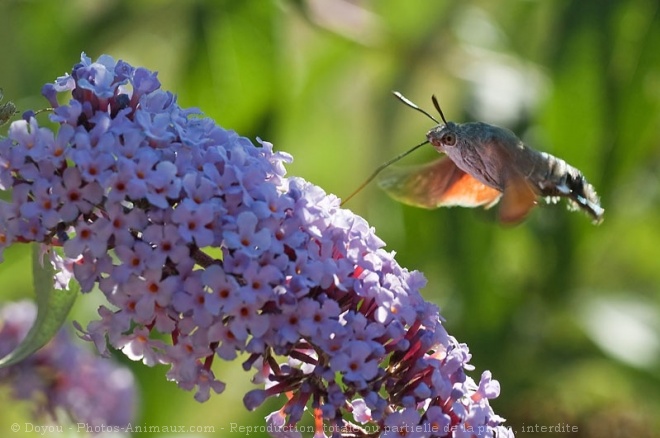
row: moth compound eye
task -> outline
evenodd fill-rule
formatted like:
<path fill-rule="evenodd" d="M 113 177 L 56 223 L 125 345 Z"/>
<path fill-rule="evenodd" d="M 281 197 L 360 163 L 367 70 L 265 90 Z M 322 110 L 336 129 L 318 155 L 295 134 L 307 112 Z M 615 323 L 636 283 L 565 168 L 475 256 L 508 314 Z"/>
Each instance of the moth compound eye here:
<path fill-rule="evenodd" d="M 441 137 L 441 141 L 444 145 L 449 146 L 454 146 L 456 143 L 456 136 L 454 133 L 449 132 L 445 134 Z"/>

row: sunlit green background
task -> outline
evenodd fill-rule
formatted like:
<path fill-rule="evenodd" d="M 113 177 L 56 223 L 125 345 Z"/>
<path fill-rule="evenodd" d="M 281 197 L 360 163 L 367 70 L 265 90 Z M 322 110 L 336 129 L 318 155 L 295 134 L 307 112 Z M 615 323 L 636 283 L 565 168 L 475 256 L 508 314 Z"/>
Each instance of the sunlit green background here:
<path fill-rule="evenodd" d="M 535 148 L 555 154 L 582 170 L 601 196 L 606 213 L 604 224 L 594 227 L 585 215 L 567 211 L 563 204 L 536 208 L 526 222 L 514 228 L 499 226 L 492 211 L 460 209 L 418 210 L 395 203 L 372 184 L 346 206 L 368 219 L 405 267 L 423 271 L 429 280 L 424 296 L 441 306 L 449 332 L 472 348 L 475 378 L 488 368 L 501 383 L 502 394 L 492 405 L 522 437 L 522 425 L 578 425 L 579 432 L 550 436 L 591 437 L 660 437 L 660 90 L 660 21 L 658 0 L 598 1 L 283 0 L 279 1 L 4 1 L 0 3 L 0 85 L 21 110 L 46 106 L 39 93 L 42 85 L 69 71 L 84 50 L 92 59 L 103 53 L 158 71 L 164 88 L 177 93 L 180 105 L 198 107 L 221 124 L 253 139 L 259 136 L 295 157 L 288 174 L 303 177 L 344 198 L 378 165 L 422 140 L 433 122 L 397 102 L 389 92 L 396 89 L 429 110 L 431 93 L 437 96 L 448 119 L 459 121 L 481 120 L 511 128 Z M 263 426 L 263 417 L 279 405 L 272 403 L 255 413 L 246 413 L 241 397 L 252 385 L 238 363 L 218 365 L 217 372 L 228 385 L 227 391 L 202 405 L 164 379 L 165 367 L 151 369 L 133 363 L 142 399 L 138 425 L 213 425 L 218 436 L 244 436 L 231 431 L 231 424 Z M 0 302 L 31 295 L 26 248 L 11 248 L 0 268 Z M 8 436 L 11 423 L 30 421 L 30 406 L 13 402 L 0 388 L 0 433 Z M 92 294 L 77 300 L 74 318 L 84 323 L 93 317 L 100 299 Z M 429 161 L 436 153 L 430 147 L 406 159 L 408 163 Z M 176 436 L 209 436 L 203 433 Z"/>

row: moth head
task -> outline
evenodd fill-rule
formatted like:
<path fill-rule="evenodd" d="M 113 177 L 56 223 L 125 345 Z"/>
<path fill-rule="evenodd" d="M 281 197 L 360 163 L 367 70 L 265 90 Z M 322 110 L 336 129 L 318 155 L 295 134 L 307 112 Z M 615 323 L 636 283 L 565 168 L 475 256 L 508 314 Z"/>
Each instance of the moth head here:
<path fill-rule="evenodd" d="M 427 139 L 437 150 L 441 152 L 449 148 L 455 147 L 458 142 L 458 126 L 452 122 L 448 122 L 443 125 L 439 125 L 432 129 L 427 134 Z"/>

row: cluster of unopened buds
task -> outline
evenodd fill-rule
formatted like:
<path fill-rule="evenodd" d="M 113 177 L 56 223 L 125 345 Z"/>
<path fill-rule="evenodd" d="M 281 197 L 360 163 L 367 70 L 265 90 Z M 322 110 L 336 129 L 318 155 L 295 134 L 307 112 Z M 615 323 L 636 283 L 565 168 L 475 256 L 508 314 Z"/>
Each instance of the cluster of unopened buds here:
<path fill-rule="evenodd" d="M 299 178 L 285 177 L 284 164 L 292 159 L 261 140 L 259 146 L 201 116 L 198 110 L 178 107 L 174 94 L 161 90 L 155 73 L 103 55 L 95 62 L 83 54 L 80 64 L 41 91 L 53 108 L 49 120 L 58 125 L 56 130 L 41 126 L 32 112 L 10 125 L 8 138 L 0 141 L 0 189 L 11 190 L 11 201 L 0 203 L 0 250 L 16 242 L 38 242 L 48 249 L 60 289 L 76 281 L 86 293 L 98 288 L 110 304 L 99 309 L 100 318 L 79 331 L 106 356 L 110 346 L 147 365 L 168 364 L 168 378 L 203 402 L 226 387 L 214 374 L 213 362 L 244 357 L 243 368 L 256 370 L 255 382 L 262 387 L 248 392 L 243 400 L 248 409 L 255 409 L 268 397 L 286 394 L 283 407 L 267 417 L 269 429 L 274 436 L 297 436 L 291 429 L 309 409 L 315 418 L 316 436 L 509 436 L 510 432 L 491 408 L 488 400 L 499 396 L 499 384 L 485 371 L 477 385 L 465 372 L 471 370 L 469 349 L 445 332 L 437 307 L 424 300 L 419 292 L 426 282 L 421 274 L 401 268 L 364 219 L 339 206 L 338 198 Z M 70 101 L 59 104 L 58 93 L 72 93 Z"/>

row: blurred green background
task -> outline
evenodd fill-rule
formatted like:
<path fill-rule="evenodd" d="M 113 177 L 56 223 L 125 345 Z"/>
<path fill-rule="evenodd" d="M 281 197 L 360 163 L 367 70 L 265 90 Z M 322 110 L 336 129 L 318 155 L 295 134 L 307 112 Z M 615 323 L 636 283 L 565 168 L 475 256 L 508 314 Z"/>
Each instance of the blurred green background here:
<path fill-rule="evenodd" d="M 429 111 L 431 93 L 437 96 L 448 119 L 459 122 L 479 120 L 511 128 L 530 145 L 558 156 L 580 169 L 599 192 L 606 212 L 604 224 L 594 227 L 585 215 L 567 211 L 564 204 L 538 207 L 521 226 L 500 227 L 492 211 L 453 208 L 425 211 L 396 204 L 372 184 L 346 206 L 369 220 L 403 266 L 423 271 L 429 280 L 424 296 L 441 306 L 449 332 L 472 348 L 475 379 L 488 368 L 501 383 L 501 396 L 491 404 L 521 436 L 537 436 L 520 430 L 523 425 L 578 425 L 579 432 L 551 436 L 592 437 L 660 437 L 660 146 L 660 3 L 656 0 L 605 1 L 455 0 L 106 1 L 3 1 L 0 5 L 0 86 L 21 110 L 44 108 L 40 87 L 71 69 L 83 50 L 94 59 L 104 53 L 159 72 L 163 87 L 177 94 L 182 107 L 197 106 L 219 123 L 253 139 L 260 136 L 296 158 L 287 170 L 345 198 L 380 163 L 422 141 L 432 122 L 398 102 L 389 92 L 396 89 Z M 263 417 L 279 405 L 273 402 L 254 413 L 245 412 L 241 399 L 252 383 L 238 362 L 218 365 L 216 372 L 228 385 L 227 391 L 202 405 L 164 379 L 165 367 L 153 369 L 131 363 L 140 383 L 142 406 L 137 425 L 213 425 L 221 436 L 240 436 L 230 424 L 263 426 Z M 27 248 L 10 248 L 0 269 L 0 302 L 31 296 Z M 12 422 L 31 422 L 29 405 L 15 403 L 0 389 L 0 431 L 8 431 Z M 86 325 L 101 300 L 93 294 L 78 299 L 73 317 Z M 429 146 L 406 159 L 405 163 L 424 162 L 436 157 Z"/>

